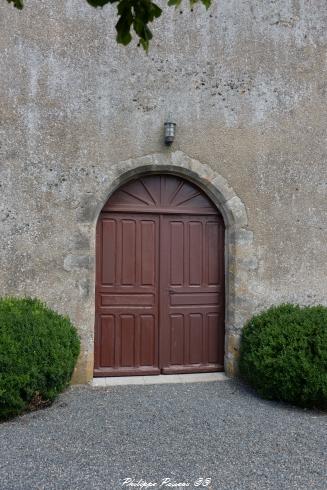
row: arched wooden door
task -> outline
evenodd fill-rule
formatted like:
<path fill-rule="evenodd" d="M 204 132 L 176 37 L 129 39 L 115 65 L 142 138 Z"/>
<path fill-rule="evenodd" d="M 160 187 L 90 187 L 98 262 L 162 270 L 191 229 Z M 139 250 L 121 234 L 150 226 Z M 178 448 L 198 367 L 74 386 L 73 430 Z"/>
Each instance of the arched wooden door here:
<path fill-rule="evenodd" d="M 95 376 L 111 376 L 218 371 L 223 370 L 224 338 L 224 223 L 221 215 L 207 196 L 193 184 L 181 178 L 171 175 L 149 175 L 129 182 L 114 193 L 105 204 L 98 221 L 97 230 L 96 267 L 96 314 L 95 337 Z"/>

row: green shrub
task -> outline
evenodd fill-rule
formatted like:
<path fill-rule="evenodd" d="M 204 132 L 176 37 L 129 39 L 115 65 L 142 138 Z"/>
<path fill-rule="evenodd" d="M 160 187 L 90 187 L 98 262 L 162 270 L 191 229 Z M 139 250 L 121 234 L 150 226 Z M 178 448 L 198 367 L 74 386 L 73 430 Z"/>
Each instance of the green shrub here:
<path fill-rule="evenodd" d="M 327 308 L 322 306 L 304 307 L 288 304 L 282 304 L 255 316 L 246 324 L 242 332 L 239 367 L 241 376 L 265 398 L 281 400 L 304 407 L 327 408 Z"/>
<path fill-rule="evenodd" d="M 37 299 L 25 298 L 21 299 L 8 297 L 0 299 L 0 419 L 4 420 L 27 410 L 51 403 L 55 398 L 69 383 L 79 353 L 80 343 L 76 330 L 68 318 L 64 317 L 53 311 Z"/>

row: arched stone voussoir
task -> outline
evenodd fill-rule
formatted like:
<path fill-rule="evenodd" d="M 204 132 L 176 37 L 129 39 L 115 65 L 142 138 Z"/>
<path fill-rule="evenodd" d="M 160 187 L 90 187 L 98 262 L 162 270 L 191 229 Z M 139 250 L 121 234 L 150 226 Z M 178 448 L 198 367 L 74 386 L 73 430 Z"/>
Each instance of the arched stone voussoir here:
<path fill-rule="evenodd" d="M 113 176 L 110 187 L 107 191 L 105 198 L 108 198 L 114 190 L 132 178 L 148 172 L 156 173 L 167 172 L 185 177 L 192 181 L 205 191 L 217 206 L 222 214 L 225 221 L 226 228 L 231 228 L 246 227 L 248 222 L 246 210 L 242 201 L 235 193 L 224 177 L 207 165 L 202 163 L 197 160 L 190 157 L 181 151 L 177 151 L 170 153 L 157 153 L 135 158 L 120 162 L 112 166 L 110 170 Z M 97 211 L 100 212 L 103 204 L 104 196 L 99 196 L 100 199 Z"/>
<path fill-rule="evenodd" d="M 230 227 L 239 228 L 245 228 L 248 224 L 246 209 L 242 201 L 238 196 L 235 196 L 230 199 L 224 203 L 224 208 L 229 218 L 228 223 L 229 221 Z"/>

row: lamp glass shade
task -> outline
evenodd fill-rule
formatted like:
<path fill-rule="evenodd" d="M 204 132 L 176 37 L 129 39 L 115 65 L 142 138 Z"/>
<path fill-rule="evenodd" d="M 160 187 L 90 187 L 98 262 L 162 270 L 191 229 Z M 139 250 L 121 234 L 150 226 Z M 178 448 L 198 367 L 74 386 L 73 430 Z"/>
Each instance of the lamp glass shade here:
<path fill-rule="evenodd" d="M 170 145 L 174 141 L 176 124 L 172 122 L 165 122 L 164 126 L 165 142 L 166 144 Z"/>

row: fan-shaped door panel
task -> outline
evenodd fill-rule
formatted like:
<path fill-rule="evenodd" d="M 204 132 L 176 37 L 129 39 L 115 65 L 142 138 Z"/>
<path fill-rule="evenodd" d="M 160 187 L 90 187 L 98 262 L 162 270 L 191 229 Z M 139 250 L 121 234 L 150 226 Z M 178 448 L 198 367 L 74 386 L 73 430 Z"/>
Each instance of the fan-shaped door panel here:
<path fill-rule="evenodd" d="M 181 178 L 171 175 L 150 175 L 131 181 L 116 191 L 107 202 L 103 209 L 104 212 L 125 212 L 160 213 L 164 214 L 168 213 L 189 214 L 217 214 L 217 209 L 205 194 L 205 193 L 192 183 Z"/>

